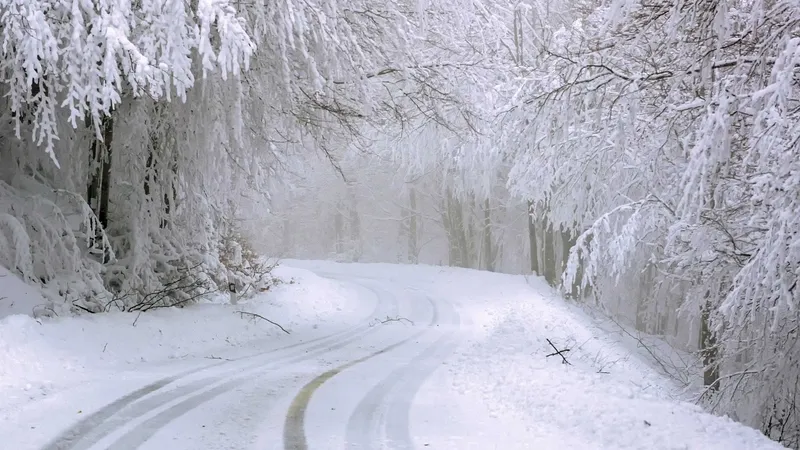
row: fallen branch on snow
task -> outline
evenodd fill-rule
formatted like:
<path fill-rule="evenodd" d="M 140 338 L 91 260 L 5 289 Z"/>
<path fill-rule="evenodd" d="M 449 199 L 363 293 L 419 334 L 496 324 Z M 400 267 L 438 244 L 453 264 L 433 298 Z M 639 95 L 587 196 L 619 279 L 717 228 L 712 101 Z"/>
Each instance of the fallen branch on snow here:
<path fill-rule="evenodd" d="M 88 313 L 93 314 L 96 312 L 92 310 L 79 304 L 75 303 L 73 300 L 72 305 L 75 307 L 84 311 Z"/>
<path fill-rule="evenodd" d="M 277 323 L 260 315 L 259 314 L 245 311 L 234 311 L 234 313 L 238 313 L 243 317 L 246 315 L 251 317 L 254 318 L 258 318 L 268 322 L 276 326 L 281 329 L 284 333 L 289 334 L 291 333 L 284 328 L 284 327 Z"/>
<path fill-rule="evenodd" d="M 378 319 L 374 319 L 373 323 L 370 324 L 370 326 L 373 326 L 379 323 L 384 324 L 390 322 L 406 322 L 413 326 L 414 322 L 407 318 L 398 316 L 399 317 L 390 318 L 388 315 L 385 320 Z"/>
<path fill-rule="evenodd" d="M 564 354 L 565 353 L 570 351 L 570 349 L 559 350 L 549 339 L 546 339 L 547 341 L 550 345 L 555 351 L 556 352 L 546 355 L 546 357 L 548 357 L 557 355 L 562 358 L 562 364 L 571 365 L 565 357 Z"/>
<path fill-rule="evenodd" d="M 608 315 L 607 319 L 614 323 L 621 332 L 633 339 L 637 342 L 637 347 L 643 348 L 660 367 L 663 374 L 674 380 L 681 382 L 685 387 L 691 383 L 687 374 L 690 364 L 682 359 L 679 353 L 673 351 L 673 353 L 684 367 L 680 367 L 667 355 L 663 355 L 657 354 L 658 350 L 657 347 L 645 343 L 641 336 L 643 334 L 637 330 L 637 335 L 632 334 L 628 329 L 612 316 Z"/>
<path fill-rule="evenodd" d="M 37 319 L 42 316 L 49 316 L 49 314 L 58 317 L 58 313 L 51 307 L 46 305 L 41 304 L 37 304 L 32 307 L 32 314 L 31 314 L 33 318 Z M 37 308 L 41 308 L 42 312 L 37 312 Z"/>
<path fill-rule="evenodd" d="M 592 366 L 598 369 L 596 373 L 601 374 L 610 374 L 610 372 L 606 369 L 614 366 L 623 359 L 627 361 L 629 357 L 622 358 L 618 358 L 612 361 L 608 360 L 604 355 L 603 356 L 602 351 L 598 351 L 592 363 Z"/>

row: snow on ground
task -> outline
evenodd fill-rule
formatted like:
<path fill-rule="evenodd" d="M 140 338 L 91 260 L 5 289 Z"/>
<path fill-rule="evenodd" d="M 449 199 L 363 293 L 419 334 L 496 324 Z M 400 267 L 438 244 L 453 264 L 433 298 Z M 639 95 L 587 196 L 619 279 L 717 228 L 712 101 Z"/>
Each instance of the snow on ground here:
<path fill-rule="evenodd" d="M 76 317 L 36 318 L 21 313 L 0 318 L 0 417 L 14 407 L 79 383 L 85 384 L 94 379 L 116 377 L 121 370 L 132 372 L 146 372 L 156 365 L 204 358 L 229 357 L 237 351 L 247 353 L 260 348 L 260 342 L 273 346 L 282 344 L 298 335 L 306 337 L 317 328 L 338 328 L 363 320 L 370 312 L 357 302 L 352 289 L 340 283 L 321 278 L 306 270 L 279 266 L 272 274 L 284 281 L 270 291 L 230 306 L 228 294 L 220 295 L 205 302 L 183 308 L 158 309 L 141 314 L 117 312 L 94 315 L 84 314 Z M 14 277 L 0 278 L 0 292 L 12 302 L 31 304 L 37 294 Z M 241 310 L 262 315 L 297 333 L 288 336 L 274 326 L 262 320 L 235 313 Z"/>
<path fill-rule="evenodd" d="M 121 313 L 35 319 L 21 314 L 0 318 L 0 420 L 26 404 L 39 405 L 27 411 L 31 417 L 64 399 L 87 398 L 80 407 L 90 411 L 155 379 L 159 370 L 170 374 L 220 355 L 229 358 L 372 319 L 373 307 L 348 279 L 386 287 L 400 302 L 407 291 L 453 304 L 460 317 L 459 346 L 420 388 L 411 406 L 410 431 L 419 448 L 450 449 L 723 449 L 728 450 L 782 448 L 756 431 L 702 411 L 699 407 L 679 400 L 680 388 L 656 370 L 645 354 L 631 351 L 635 347 L 575 306 L 570 306 L 539 279 L 441 267 L 382 264 L 342 264 L 314 261 L 287 261 L 274 273 L 284 279 L 295 279 L 234 307 L 223 297 L 182 309 L 163 309 L 140 315 Z M 290 337 L 266 322 L 241 318 L 237 309 L 257 313 L 283 324 L 294 332 Z M 545 357 L 553 351 L 547 339 L 560 349 L 567 348 L 570 365 L 563 364 L 558 356 Z M 113 381 L 113 391 L 91 394 L 95 380 Z M 56 428 L 69 425 L 72 419 L 53 417 Z M 0 278 L 0 292 L 11 292 L 7 278 Z"/>
<path fill-rule="evenodd" d="M 525 448 L 576 448 L 587 449 L 670 448 L 725 449 L 768 448 L 774 445 L 757 431 L 705 413 L 697 406 L 676 401 L 671 383 L 604 336 L 593 335 L 594 329 L 579 316 L 565 314 L 568 310 L 558 303 L 563 300 L 527 293 L 524 283 L 508 282 L 502 290 L 503 304 L 490 307 L 491 318 L 483 325 L 488 332 L 484 338 L 475 339 L 457 358 L 448 376 L 453 386 L 461 392 L 485 400 L 495 415 L 511 413 L 528 421 L 530 438 L 525 444 Z M 571 348 L 566 355 L 572 366 L 564 365 L 558 356 L 545 358 L 554 351 L 547 341 L 548 337 L 559 349 Z"/>
<path fill-rule="evenodd" d="M 9 271 L 0 264 L 0 319 L 7 316 L 20 314 L 31 315 L 39 313 L 46 313 L 42 308 L 48 303 L 37 289 L 25 283 L 13 273 Z"/>
<path fill-rule="evenodd" d="M 458 305 L 467 336 L 466 342 L 424 386 L 412 411 L 412 435 L 438 436 L 438 440 L 419 441 L 418 445 L 433 448 L 487 448 L 486 440 L 498 443 L 493 448 L 546 449 L 757 449 L 784 448 L 753 429 L 703 411 L 700 407 L 680 399 L 683 389 L 656 369 L 656 363 L 646 357 L 646 353 L 631 353 L 635 345 L 618 334 L 608 332 L 608 322 L 594 319 L 559 296 L 540 279 L 434 266 L 400 266 L 388 264 L 352 264 L 347 270 L 341 265 L 324 262 L 291 261 L 296 265 L 322 272 L 348 271 L 363 277 L 399 280 Z M 545 357 L 554 352 L 547 339 L 560 349 L 570 348 L 565 355 L 571 365 L 565 365 L 558 356 Z M 446 432 L 442 432 L 441 418 L 451 416 Z M 485 437 L 487 427 L 504 431 Z M 435 415 L 429 414 L 430 405 L 435 405 Z M 482 442 L 481 446 L 470 446 L 468 442 Z"/>

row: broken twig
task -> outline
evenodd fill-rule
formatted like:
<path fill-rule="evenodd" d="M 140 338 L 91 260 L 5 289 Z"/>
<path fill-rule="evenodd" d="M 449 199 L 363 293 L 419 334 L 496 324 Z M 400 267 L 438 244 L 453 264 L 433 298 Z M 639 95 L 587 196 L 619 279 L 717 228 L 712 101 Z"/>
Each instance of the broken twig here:
<path fill-rule="evenodd" d="M 567 359 L 565 358 L 564 353 L 568 352 L 571 350 L 569 349 L 560 350 L 548 339 L 546 339 L 547 341 L 550 345 L 555 351 L 556 352 L 546 355 L 546 357 L 548 357 L 557 355 L 562 358 L 562 363 L 567 365 L 571 365 Z"/>
<path fill-rule="evenodd" d="M 414 322 L 408 318 L 402 317 L 396 317 L 392 318 L 387 315 L 385 321 L 378 318 L 373 319 L 370 323 L 370 327 L 379 324 L 384 324 L 390 322 L 406 322 L 413 326 Z"/>
<path fill-rule="evenodd" d="M 384 323 L 391 322 L 395 321 L 400 322 L 404 321 L 410 323 L 408 324 L 414 325 L 414 322 L 404 317 L 399 317 L 391 318 L 387 315 L 386 319 L 381 321 L 382 325 Z"/>
<path fill-rule="evenodd" d="M 238 313 L 243 317 L 246 315 L 250 316 L 254 318 L 258 318 L 268 322 L 276 326 L 281 329 L 284 333 L 289 334 L 291 333 L 284 328 L 284 327 L 277 323 L 260 315 L 259 314 L 245 311 L 235 311 L 233 312 Z"/>

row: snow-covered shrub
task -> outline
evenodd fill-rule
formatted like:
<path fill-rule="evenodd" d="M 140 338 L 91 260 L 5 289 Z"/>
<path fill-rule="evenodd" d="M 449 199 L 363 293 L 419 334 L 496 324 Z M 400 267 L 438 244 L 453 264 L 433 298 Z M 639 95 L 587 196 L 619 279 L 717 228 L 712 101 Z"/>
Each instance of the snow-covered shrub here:
<path fill-rule="evenodd" d="M 20 173 L 16 173 L 11 180 L 0 180 L 0 264 L 14 272 L 27 282 L 40 287 L 51 303 L 48 307 L 57 312 L 68 310 L 74 306 L 98 311 L 106 295 L 101 276 L 101 264 L 89 253 L 90 239 L 100 236 L 97 246 L 101 248 L 110 247 L 104 233 L 97 227 L 97 219 L 81 197 L 64 191 L 54 190 Z"/>
<path fill-rule="evenodd" d="M 230 228 L 228 234 L 223 237 L 220 243 L 220 261 L 227 270 L 226 277 L 218 280 L 218 284 L 221 289 L 227 289 L 228 283 L 234 283 L 237 293 L 247 296 L 269 289 L 277 281 L 271 274 L 272 269 L 277 265 L 277 260 L 271 261 L 257 254 L 254 250 L 252 245 L 242 233 L 235 228 Z"/>

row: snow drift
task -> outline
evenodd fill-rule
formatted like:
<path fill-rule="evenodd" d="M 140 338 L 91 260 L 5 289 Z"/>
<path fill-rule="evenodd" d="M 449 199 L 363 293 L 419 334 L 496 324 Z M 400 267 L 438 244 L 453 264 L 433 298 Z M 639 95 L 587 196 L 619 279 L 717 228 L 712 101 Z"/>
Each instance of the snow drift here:
<path fill-rule="evenodd" d="M 278 267 L 273 273 L 284 281 L 270 291 L 234 305 L 228 304 L 228 297 L 221 295 L 188 307 L 159 309 L 140 314 L 119 312 L 71 317 L 39 318 L 17 314 L 0 319 L 0 399 L 0 411 L 77 383 L 89 383 L 94 379 L 105 378 L 120 370 L 151 369 L 152 365 L 167 364 L 171 361 L 199 359 L 250 351 L 260 345 L 275 345 L 291 338 L 276 327 L 258 318 L 236 313 L 242 311 L 255 313 L 275 321 L 290 331 L 303 332 L 319 327 L 340 327 L 361 319 L 359 307 L 349 288 L 301 269 Z M 0 290 L 16 303 L 30 302 L 31 292 L 22 289 L 13 277 L 0 278 Z M 27 306 L 18 312 L 27 312 Z"/>

